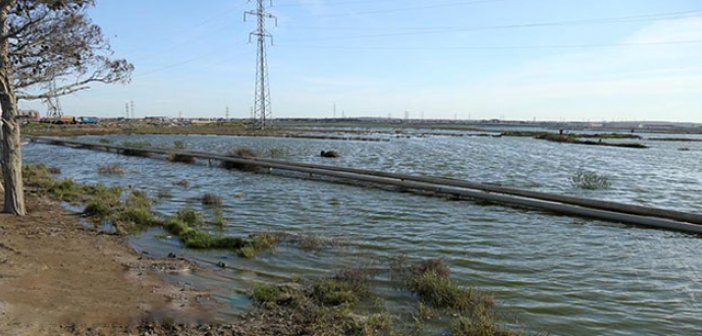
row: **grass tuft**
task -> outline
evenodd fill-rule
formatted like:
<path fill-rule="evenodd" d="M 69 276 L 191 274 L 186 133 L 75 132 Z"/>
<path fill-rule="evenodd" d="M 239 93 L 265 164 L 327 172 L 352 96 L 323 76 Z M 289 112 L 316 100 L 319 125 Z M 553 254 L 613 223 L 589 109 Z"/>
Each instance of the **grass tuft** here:
<path fill-rule="evenodd" d="M 174 148 L 176 149 L 183 150 L 187 148 L 187 144 L 182 140 L 178 140 L 174 141 Z"/>
<path fill-rule="evenodd" d="M 250 238 L 252 243 L 252 247 L 256 250 L 266 250 L 272 248 L 280 242 L 281 238 L 280 236 L 272 233 L 263 232 L 265 233 L 257 233 L 250 235 Z"/>
<path fill-rule="evenodd" d="M 191 228 L 188 223 L 176 217 L 170 217 L 164 221 L 163 225 L 166 230 L 179 237 L 186 247 L 200 249 L 215 249 L 219 248 L 230 249 L 241 249 L 246 243 L 244 239 L 238 237 L 222 236 L 216 236 Z"/>
<path fill-rule="evenodd" d="M 223 210 L 220 208 L 216 208 L 214 209 L 213 218 L 213 224 L 219 227 L 219 228 L 223 228 L 227 222 L 224 216 Z"/>
<path fill-rule="evenodd" d="M 336 306 L 344 304 L 351 305 L 357 304 L 361 298 L 361 293 L 358 292 L 358 287 L 352 282 L 333 279 L 324 279 L 314 284 L 312 291 L 312 296 L 321 306 Z"/>
<path fill-rule="evenodd" d="M 111 164 L 110 164 L 98 167 L 98 173 L 104 175 L 120 175 L 124 174 L 125 171 L 122 165 L 115 163 Z"/>
<path fill-rule="evenodd" d="M 252 246 L 248 245 L 241 247 L 238 251 L 238 255 L 241 257 L 249 259 L 253 258 L 256 254 L 256 249 Z"/>
<path fill-rule="evenodd" d="M 450 272 L 443 259 L 431 259 L 418 262 L 412 264 L 408 263 L 406 257 L 401 256 L 396 258 L 392 261 L 391 270 L 391 279 L 399 282 L 402 287 L 416 294 L 420 299 L 423 302 L 437 308 L 443 308 L 463 312 L 467 311 L 477 303 L 482 301 L 483 295 L 475 290 L 461 287 L 456 282 L 449 278 Z"/>
<path fill-rule="evenodd" d="M 56 175 L 61 174 L 62 171 L 61 170 L 59 167 L 52 166 L 48 166 L 50 167 L 47 167 L 47 171 L 49 174 Z"/>
<path fill-rule="evenodd" d="M 172 198 L 172 196 L 173 196 L 171 192 L 167 190 L 159 190 L 157 194 L 157 198 L 159 199 L 163 199 Z"/>
<path fill-rule="evenodd" d="M 607 189 L 611 187 L 611 183 L 608 177 L 604 175 L 598 175 L 597 173 L 583 170 L 578 170 L 570 179 L 572 186 L 582 189 L 590 190 Z"/>
<path fill-rule="evenodd" d="M 287 148 L 281 147 L 273 147 L 269 149 L 269 157 L 274 158 L 281 158 L 285 157 L 289 155 L 289 151 Z"/>
<path fill-rule="evenodd" d="M 216 205 L 222 205 L 224 199 L 220 196 L 212 193 L 206 193 L 201 197 L 201 201 L 203 205 L 211 205 L 209 206 Z"/>
<path fill-rule="evenodd" d="M 275 285 L 265 284 L 257 284 L 254 288 L 251 296 L 255 303 L 260 303 L 277 302 L 282 293 L 282 291 L 279 287 Z"/>
<path fill-rule="evenodd" d="M 177 211 L 176 218 L 181 221 L 190 226 L 200 226 L 204 224 L 204 220 L 202 214 L 197 211 L 193 209 L 188 207 L 189 208 L 183 208 Z"/>

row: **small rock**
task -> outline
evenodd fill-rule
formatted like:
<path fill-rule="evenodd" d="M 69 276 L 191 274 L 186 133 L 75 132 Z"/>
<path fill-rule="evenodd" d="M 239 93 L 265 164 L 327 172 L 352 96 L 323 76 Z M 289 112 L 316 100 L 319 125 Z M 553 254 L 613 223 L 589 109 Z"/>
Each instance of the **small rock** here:
<path fill-rule="evenodd" d="M 339 156 L 339 154 L 335 151 L 326 151 L 322 150 L 320 154 L 321 157 L 328 158 L 338 158 Z"/>
<path fill-rule="evenodd" d="M 168 254 L 168 258 L 175 258 L 177 257 L 175 253 L 171 252 Z"/>

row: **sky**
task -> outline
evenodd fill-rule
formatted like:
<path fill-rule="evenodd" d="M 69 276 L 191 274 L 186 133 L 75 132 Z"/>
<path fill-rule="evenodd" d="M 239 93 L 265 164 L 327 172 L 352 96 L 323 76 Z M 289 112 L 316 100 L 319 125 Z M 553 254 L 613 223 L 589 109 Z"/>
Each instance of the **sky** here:
<path fill-rule="evenodd" d="M 698 0 L 368 0 L 274 0 L 270 12 L 278 17 L 278 24 L 270 20 L 268 29 L 274 38 L 268 52 L 273 117 L 370 117 L 470 119 L 495 119 L 553 121 L 617 121 L 634 120 L 702 122 L 702 1 Z M 109 117 L 125 116 L 125 103 L 133 100 L 135 116 L 225 117 L 227 107 L 231 118 L 248 118 L 253 103 L 256 54 L 256 43 L 249 43 L 249 33 L 256 28 L 253 16 L 244 23 L 243 12 L 255 8 L 248 0 L 99 0 L 89 14 L 111 42 L 116 57 L 128 59 L 136 68 L 129 85 L 94 85 L 91 89 L 60 99 L 65 115 Z M 46 111 L 43 102 L 22 102 L 20 107 Z"/>

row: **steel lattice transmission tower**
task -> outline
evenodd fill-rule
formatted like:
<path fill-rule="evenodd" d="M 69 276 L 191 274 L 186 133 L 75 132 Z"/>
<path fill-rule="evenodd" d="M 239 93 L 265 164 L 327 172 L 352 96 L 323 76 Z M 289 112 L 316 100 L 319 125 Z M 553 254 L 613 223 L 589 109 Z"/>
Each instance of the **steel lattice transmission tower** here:
<path fill-rule="evenodd" d="M 272 36 L 266 29 L 266 20 L 273 19 L 277 27 L 277 17 L 267 12 L 265 6 L 265 0 L 257 0 L 257 10 L 248 11 L 244 13 L 244 22 L 248 15 L 257 16 L 257 29 L 249 34 L 249 43 L 254 35 L 257 39 L 257 58 L 255 88 L 255 95 L 253 111 L 253 124 L 254 128 L 262 130 L 269 126 L 272 118 L 271 101 L 268 72 L 267 56 L 266 51 L 266 40 L 271 38 L 271 46 L 273 40 Z M 271 7 L 273 2 L 270 0 Z"/>
<path fill-rule="evenodd" d="M 52 119 L 60 119 L 63 115 L 62 109 L 60 103 L 59 98 L 55 96 L 46 98 L 45 102 L 47 106 L 47 118 Z M 56 91 L 56 83 L 52 80 L 49 85 L 49 91 L 53 93 Z"/>

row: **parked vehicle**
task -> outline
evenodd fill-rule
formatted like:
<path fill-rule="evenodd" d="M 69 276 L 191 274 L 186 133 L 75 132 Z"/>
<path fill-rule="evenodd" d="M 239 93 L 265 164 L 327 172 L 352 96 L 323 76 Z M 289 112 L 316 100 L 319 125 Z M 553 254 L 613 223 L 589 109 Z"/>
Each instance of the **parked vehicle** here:
<path fill-rule="evenodd" d="M 75 117 L 73 116 L 61 116 L 56 123 L 59 124 L 76 124 L 77 122 Z"/>
<path fill-rule="evenodd" d="M 78 117 L 76 121 L 79 124 L 97 124 L 98 122 L 98 118 L 96 117 Z"/>

